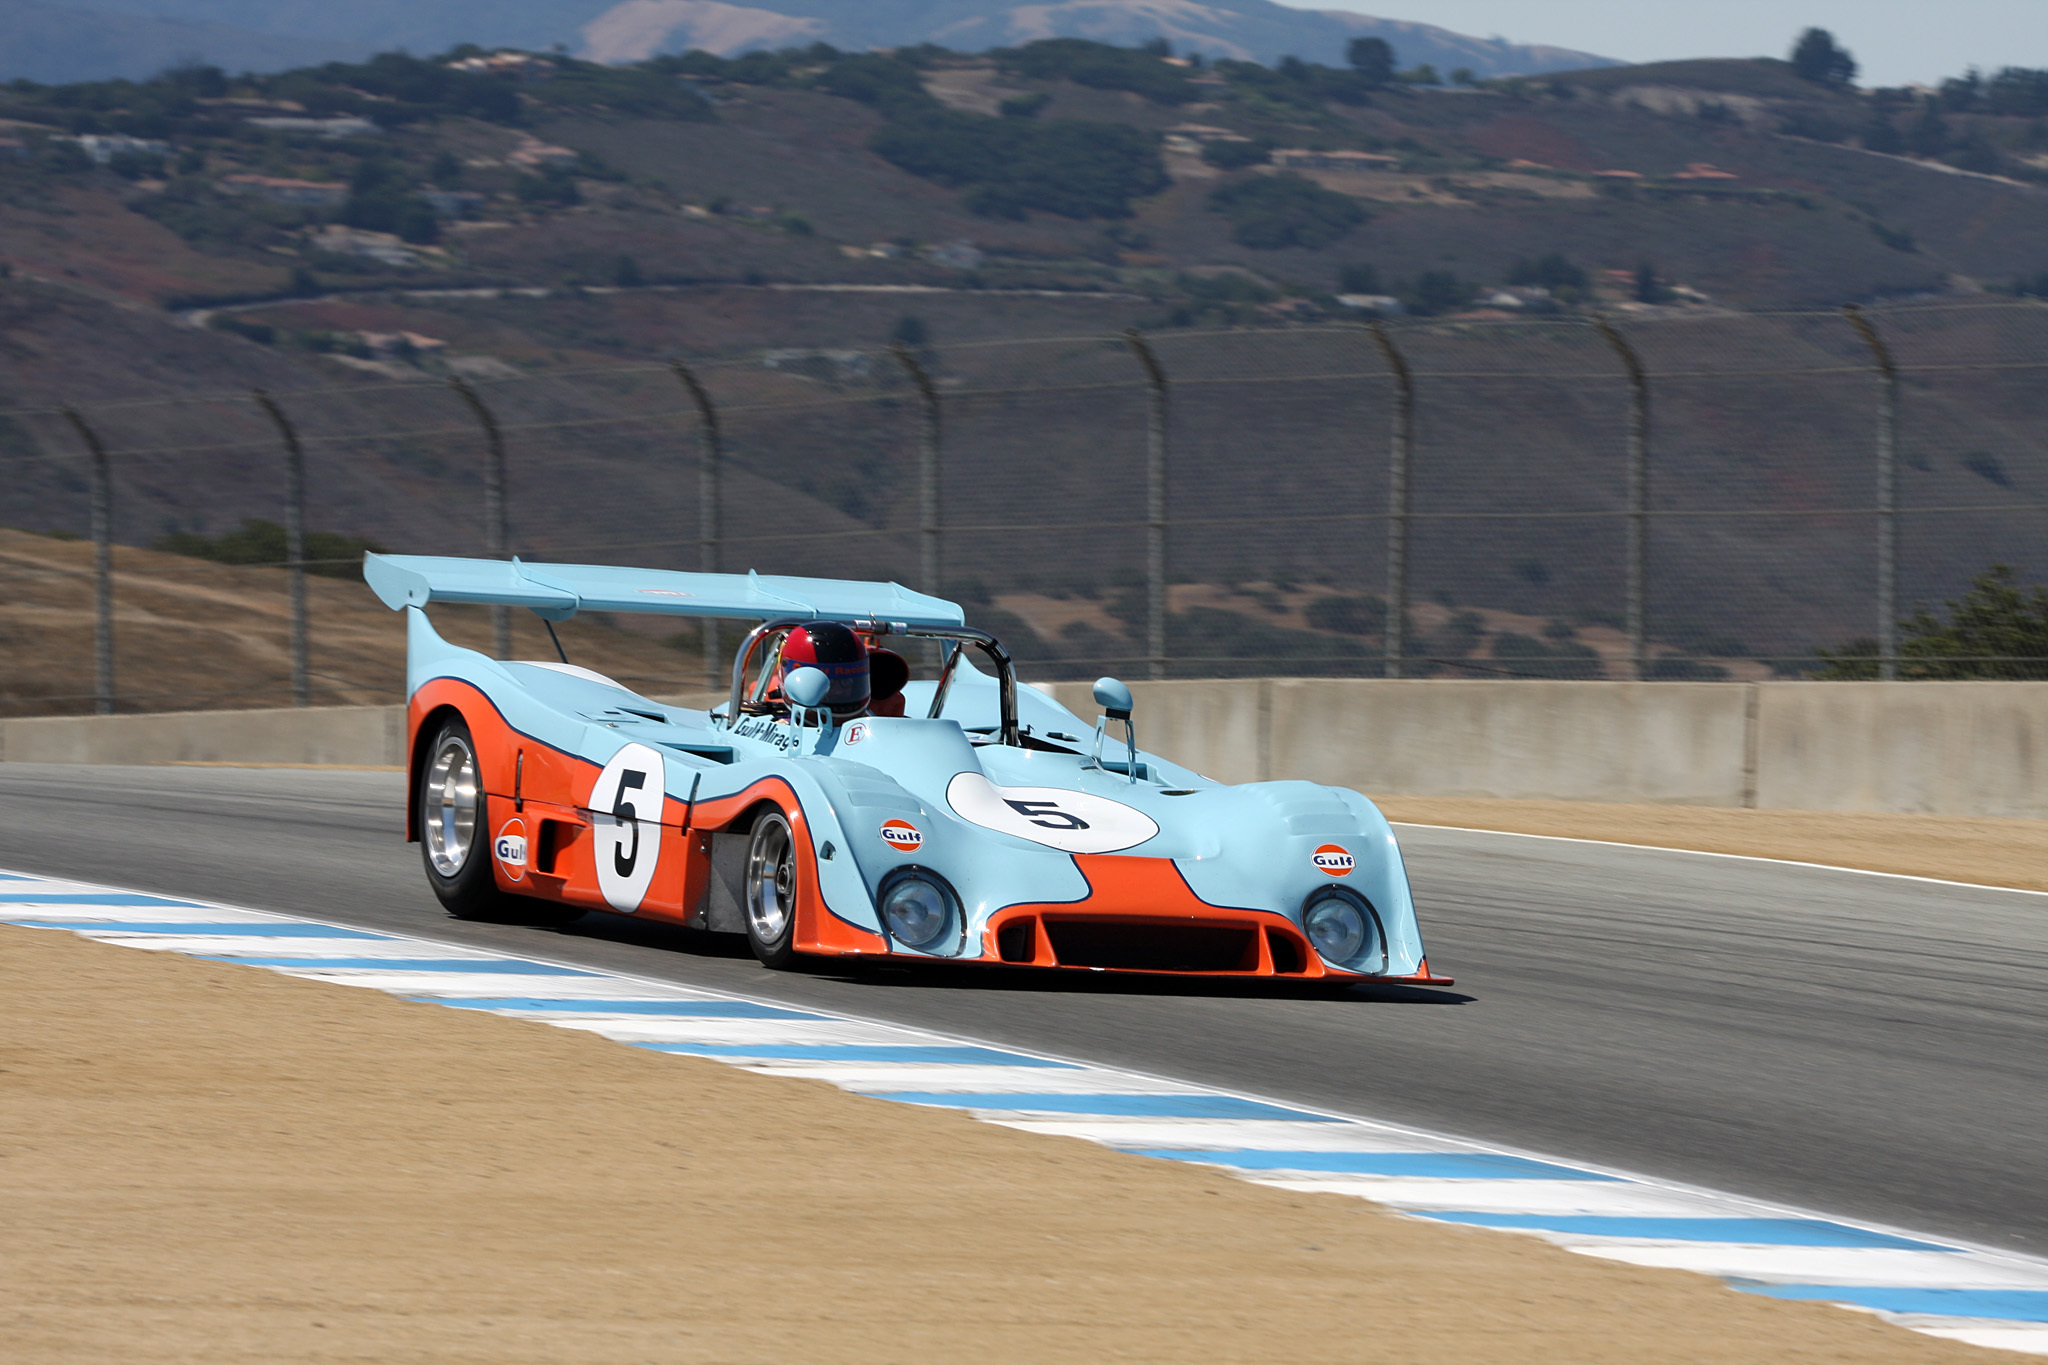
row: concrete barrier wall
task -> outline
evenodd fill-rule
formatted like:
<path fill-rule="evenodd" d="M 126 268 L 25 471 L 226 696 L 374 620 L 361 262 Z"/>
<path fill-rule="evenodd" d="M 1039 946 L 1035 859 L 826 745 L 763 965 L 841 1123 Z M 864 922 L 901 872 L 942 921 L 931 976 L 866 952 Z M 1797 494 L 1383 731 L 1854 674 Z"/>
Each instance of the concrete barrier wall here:
<path fill-rule="evenodd" d="M 1134 683 L 1139 744 L 1222 781 L 1304 778 L 1382 794 L 1553 799 L 2048 818 L 2048 683 L 1659 683 L 1252 679 Z M 404 708 L 388 706 L 0 720 L 0 759 L 15 762 L 130 764 L 202 763 L 403 766 Z M 1044 689 L 1091 724 L 1097 713 L 1086 683 L 1059 683 Z"/>
<path fill-rule="evenodd" d="M 1135 683 L 1140 744 L 1223 781 L 1305 778 L 1382 794 L 1579 800 L 2048 818 L 2048 683 L 1671 683 L 1268 679 Z M 1096 714 L 1086 683 L 1048 686 L 1059 701 L 1091 721 Z"/>
<path fill-rule="evenodd" d="M 10 762 L 97 764 L 295 764 L 351 766 L 404 766 L 405 707 L 378 706 L 11 719 L 0 721 L 0 759 Z"/>

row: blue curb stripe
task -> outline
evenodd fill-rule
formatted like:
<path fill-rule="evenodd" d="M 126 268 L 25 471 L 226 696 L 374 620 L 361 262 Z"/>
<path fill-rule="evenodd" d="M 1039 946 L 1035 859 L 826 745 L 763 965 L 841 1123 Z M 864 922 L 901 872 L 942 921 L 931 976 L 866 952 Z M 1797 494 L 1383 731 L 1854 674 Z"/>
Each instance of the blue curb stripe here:
<path fill-rule="evenodd" d="M 161 934 L 173 936 L 232 936 L 362 939 L 397 941 L 393 936 L 314 923 L 302 923 L 137 921 L 127 922 L 72 920 L 59 922 L 46 920 L 19 920 L 13 922 L 23 927 L 68 929 L 77 932 L 100 932 L 134 934 Z"/>
<path fill-rule="evenodd" d="M 1220 1094 L 1136 1094 L 872 1092 L 873 1097 L 906 1103 L 967 1109 L 1008 1110 L 1089 1115 L 1206 1119 L 1274 1119 L 1326 1123 L 1342 1122 L 1325 1116 Z"/>
<path fill-rule="evenodd" d="M 774 1019 L 837 1022 L 833 1017 L 743 1001 L 609 1000 L 562 998 L 469 998 L 446 1000 L 434 997 L 408 997 L 420 1003 L 432 1003 L 457 1008 L 485 1010 L 509 1010 L 598 1015 L 638 1014 L 680 1017 Z"/>
<path fill-rule="evenodd" d="M 49 893 L 0 894 L 0 904 L 104 906 L 109 907 L 165 907 L 195 909 L 214 909 L 218 907 L 199 902 L 173 899 L 137 893 L 106 892 L 93 894 Z"/>
<path fill-rule="evenodd" d="M 1201 1164 L 1215 1164 L 1248 1171 L 1285 1171 L 1327 1173 L 1349 1173 L 1431 1179 L 1541 1179 L 1571 1181 L 1613 1181 L 1617 1178 L 1564 1166 L 1506 1155 L 1414 1152 L 1283 1151 L 1263 1150 L 1204 1151 L 1157 1148 L 1124 1148 L 1136 1155 Z"/>
<path fill-rule="evenodd" d="M 200 959 L 256 966 L 333 970 L 377 970 L 399 972 L 450 972 L 593 977 L 601 974 L 545 964 L 499 959 L 404 959 L 284 957 L 205 954 Z"/>
<path fill-rule="evenodd" d="M 857 1062 L 925 1063 L 1014 1066 L 1035 1068 L 1079 1070 L 1070 1064 L 1050 1061 L 974 1046 L 818 1044 L 760 1045 L 713 1044 L 660 1042 L 636 1044 L 651 1050 L 709 1057 L 720 1057 Z"/>
<path fill-rule="evenodd" d="M 1513 1214 L 1431 1211 L 1423 1216 L 1441 1220 L 1503 1229 L 1522 1229 L 1593 1236 L 1731 1244 L 1847 1248 L 1876 1248 L 1947 1252 L 1956 1249 L 1826 1221 L 1788 1218 L 1707 1218 Z"/>
<path fill-rule="evenodd" d="M 1738 1283 L 1735 1287 L 1745 1292 L 1783 1299 L 1844 1303 L 1892 1313 L 1933 1315 L 1977 1319 L 2048 1323 L 2048 1290 L 1907 1288 L 1811 1285 L 1759 1285 Z"/>

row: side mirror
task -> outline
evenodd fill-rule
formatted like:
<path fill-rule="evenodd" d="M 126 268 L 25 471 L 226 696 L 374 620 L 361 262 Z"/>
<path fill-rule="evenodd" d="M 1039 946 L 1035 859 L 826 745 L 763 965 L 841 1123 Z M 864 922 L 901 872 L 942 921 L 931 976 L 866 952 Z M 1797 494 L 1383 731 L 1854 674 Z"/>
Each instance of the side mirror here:
<path fill-rule="evenodd" d="M 1094 700 L 1113 719 L 1128 721 L 1134 708 L 1133 695 L 1126 684 L 1112 677 L 1102 677 L 1095 682 L 1092 691 Z"/>
<path fill-rule="evenodd" d="M 805 710 L 812 710 L 822 705 L 831 688 L 831 680 L 822 670 L 807 667 L 794 670 L 785 677 L 783 684 L 784 695 L 793 706 Z"/>
<path fill-rule="evenodd" d="M 1128 686 L 1116 678 L 1104 677 L 1097 680 L 1092 689 L 1094 700 L 1103 708 L 1104 714 L 1097 722 L 1092 753 L 1083 767 L 1102 768 L 1101 754 L 1107 726 L 1110 721 L 1120 721 L 1124 725 L 1126 753 L 1124 771 L 1130 781 L 1135 783 L 1139 769 L 1139 763 L 1132 717 L 1134 698 Z"/>

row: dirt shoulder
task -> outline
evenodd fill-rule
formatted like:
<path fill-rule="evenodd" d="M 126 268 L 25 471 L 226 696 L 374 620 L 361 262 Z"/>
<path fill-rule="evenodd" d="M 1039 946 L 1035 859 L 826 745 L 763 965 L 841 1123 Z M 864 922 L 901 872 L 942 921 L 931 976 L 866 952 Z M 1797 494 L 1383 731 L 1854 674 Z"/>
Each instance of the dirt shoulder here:
<path fill-rule="evenodd" d="M 1224 1176 L 849 1095 L 815 1082 L 765 1078 L 565 1031 L 52 933 L 0 927 L 0 1283 L 0 1338 L 13 1365 L 86 1360 L 252 1362 L 954 1361 L 1701 1361 L 1960 1362 L 1986 1359 L 1975 1349 L 1913 1336 L 1856 1313 L 1740 1295 L 1705 1277 L 1602 1264 L 1514 1236 L 1420 1224 L 1354 1200 L 1253 1187 Z"/>
<path fill-rule="evenodd" d="M 1619 842 L 1814 863 L 2048 892 L 2048 821 L 1909 815 L 1481 799 L 1386 796 L 1373 798 L 1391 821 Z"/>

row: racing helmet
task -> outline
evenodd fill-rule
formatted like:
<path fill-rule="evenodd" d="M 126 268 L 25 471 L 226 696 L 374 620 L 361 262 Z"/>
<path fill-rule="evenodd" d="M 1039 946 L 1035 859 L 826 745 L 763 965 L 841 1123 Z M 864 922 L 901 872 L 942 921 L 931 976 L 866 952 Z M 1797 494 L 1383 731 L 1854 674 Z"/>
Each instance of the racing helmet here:
<path fill-rule="evenodd" d="M 839 721 L 866 714 L 870 699 L 870 675 L 867 647 L 847 625 L 834 622 L 817 622 L 793 628 L 784 640 L 781 653 L 783 677 L 799 668 L 812 667 L 826 674 L 831 684 L 824 702 Z"/>

